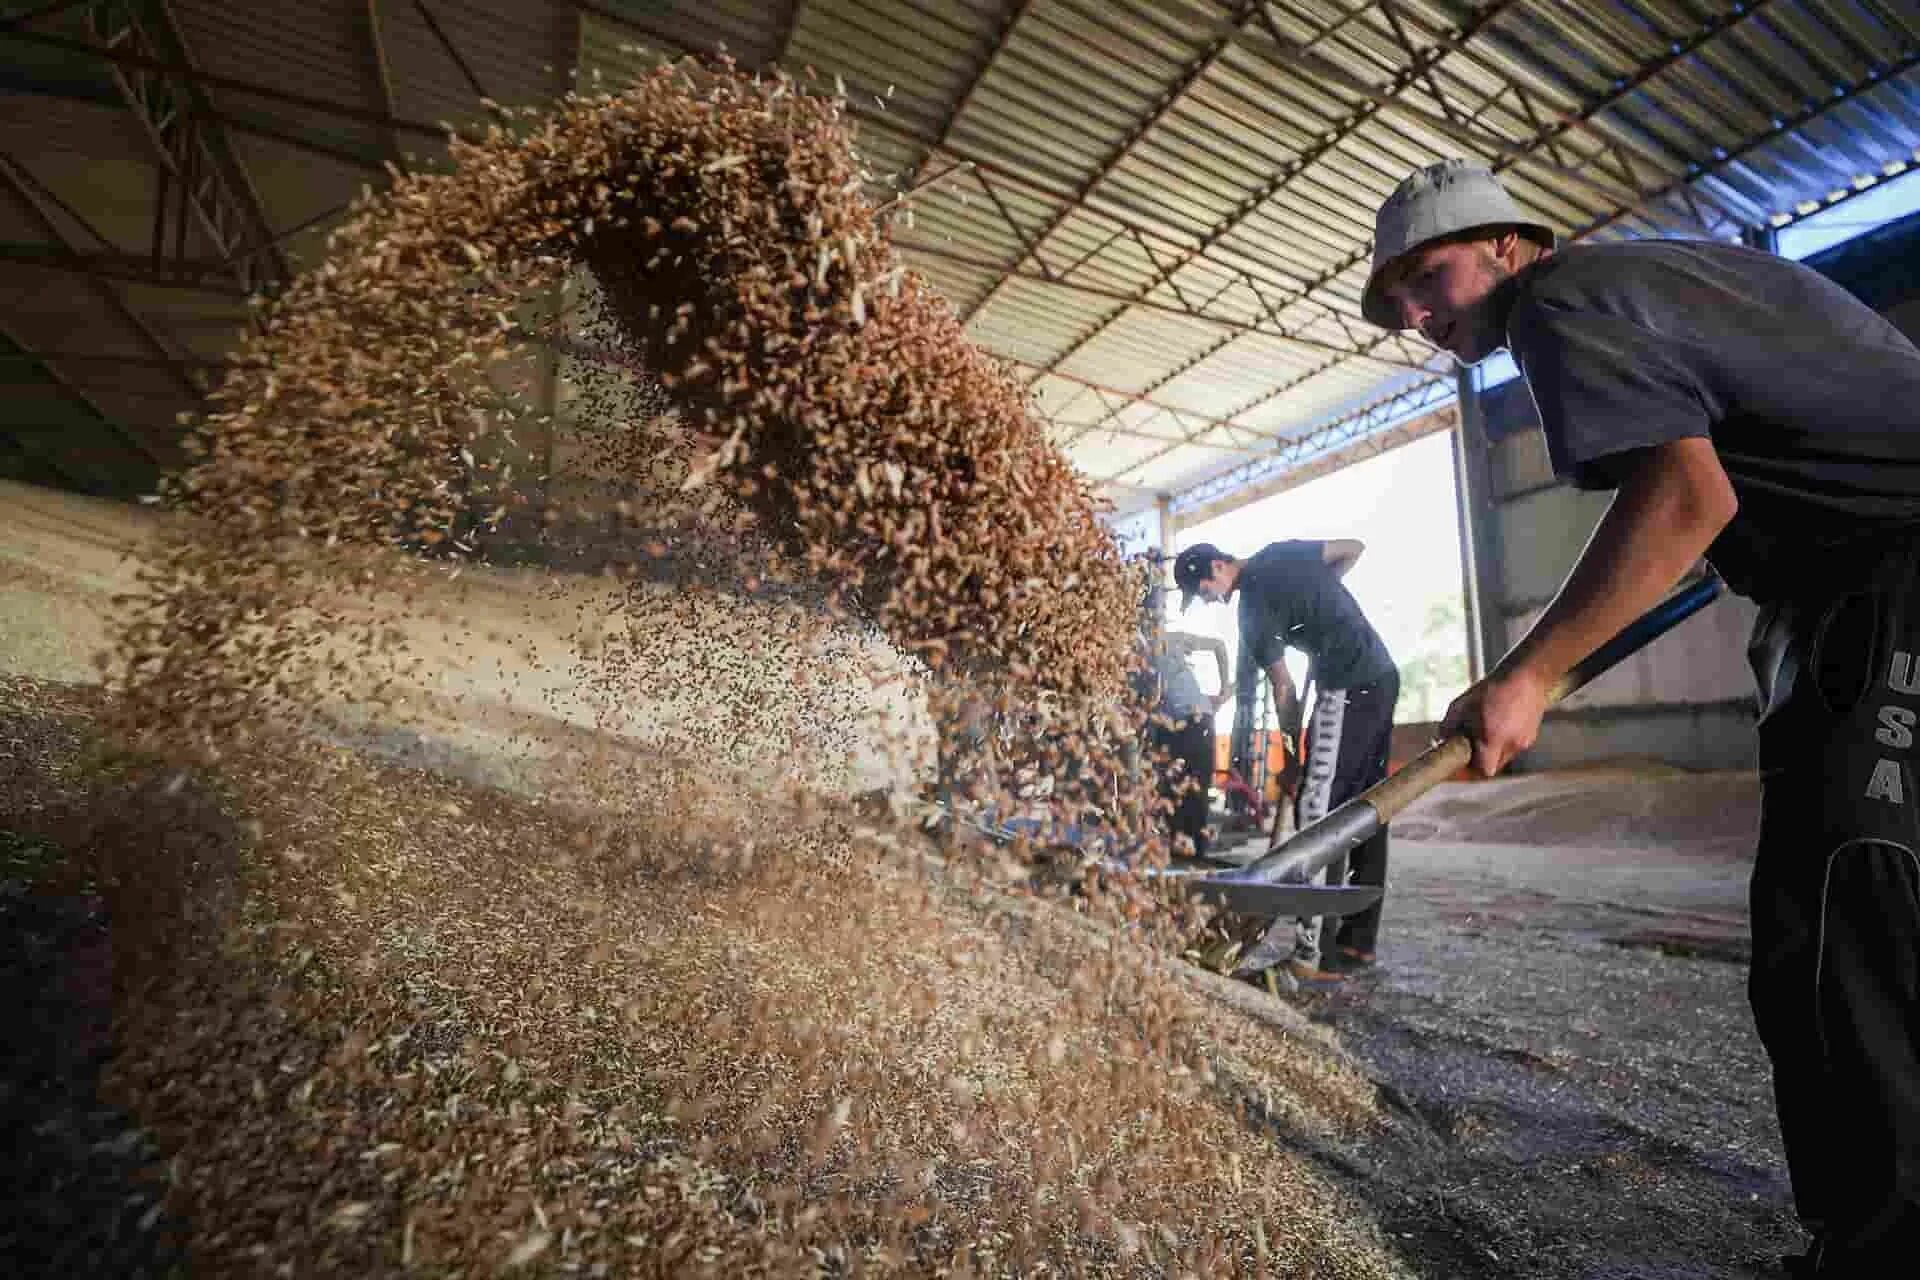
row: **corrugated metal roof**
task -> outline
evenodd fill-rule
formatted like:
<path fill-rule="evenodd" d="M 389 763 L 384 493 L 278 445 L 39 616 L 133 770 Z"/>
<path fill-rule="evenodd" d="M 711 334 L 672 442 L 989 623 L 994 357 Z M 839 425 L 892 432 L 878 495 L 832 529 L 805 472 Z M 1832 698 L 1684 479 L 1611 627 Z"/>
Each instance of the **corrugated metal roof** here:
<path fill-rule="evenodd" d="M 1443 155 L 1475 154 L 1496 165 L 1524 207 L 1572 236 L 1736 235 L 1920 158 L 1920 11 L 1911 0 L 1754 0 L 1711 10 L 1697 0 L 699 0 L 249 0 L 169 0 L 158 9 L 199 71 L 267 91 L 204 82 L 199 89 L 295 266 L 309 259 L 332 214 L 399 149 L 432 161 L 436 122 L 479 119 L 479 92 L 507 104 L 551 97 L 573 65 L 606 87 L 666 56 L 724 50 L 746 67 L 787 66 L 830 93 L 842 86 L 878 190 L 925 184 L 894 229 L 904 252 L 951 301 L 977 343 L 1016 363 L 1077 463 L 1121 492 L 1184 488 L 1229 466 L 1299 448 L 1290 442 L 1446 368 L 1417 341 L 1373 332 L 1357 316 L 1376 204 L 1409 169 Z M 116 86 L 71 43 L 99 38 L 75 11 L 36 22 L 0 98 L 0 146 L 33 165 L 125 255 L 150 250 L 142 138 L 97 105 L 119 106 Z M 118 287 L 177 353 L 205 353 L 232 301 L 139 288 L 130 267 Z M 98 283 L 66 273 L 77 314 L 94 315 Z M 90 160 L 123 176 L 90 192 L 70 177 Z M 14 259 L 0 269 L 49 276 Z"/>

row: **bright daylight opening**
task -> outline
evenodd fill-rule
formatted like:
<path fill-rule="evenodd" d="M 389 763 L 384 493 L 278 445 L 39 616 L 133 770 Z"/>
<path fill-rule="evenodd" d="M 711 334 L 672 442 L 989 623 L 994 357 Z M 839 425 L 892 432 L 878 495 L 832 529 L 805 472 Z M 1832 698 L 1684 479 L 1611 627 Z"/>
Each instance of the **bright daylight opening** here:
<path fill-rule="evenodd" d="M 1403 685 L 1395 720 L 1402 724 L 1436 720 L 1467 683 L 1467 642 L 1451 434 L 1439 432 L 1180 532 L 1176 549 L 1207 541 L 1242 559 L 1271 542 L 1292 539 L 1358 538 L 1367 549 L 1345 581 L 1398 665 Z M 1197 603 L 1184 615 L 1178 614 L 1176 601 L 1171 625 L 1178 630 L 1222 638 L 1237 664 L 1236 606 Z M 1217 675 L 1210 660 L 1194 660 L 1207 691 L 1217 689 Z M 1288 662 L 1298 688 L 1306 673 L 1304 659 L 1290 651 Z M 1222 707 L 1217 723 L 1222 734 L 1232 731 L 1232 704 Z"/>

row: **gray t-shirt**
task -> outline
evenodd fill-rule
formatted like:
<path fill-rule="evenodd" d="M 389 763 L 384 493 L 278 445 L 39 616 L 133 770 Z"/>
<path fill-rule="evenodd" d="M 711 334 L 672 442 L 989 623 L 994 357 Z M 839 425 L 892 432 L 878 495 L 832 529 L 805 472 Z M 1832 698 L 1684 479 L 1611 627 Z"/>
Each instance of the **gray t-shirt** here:
<path fill-rule="evenodd" d="M 1210 711 L 1210 701 L 1203 691 L 1187 656 L 1179 649 L 1162 642 L 1154 654 L 1160 694 L 1158 710 L 1169 717 L 1184 718 Z"/>
<path fill-rule="evenodd" d="M 1581 488 L 1616 488 L 1632 451 L 1688 437 L 1710 438 L 1739 500 L 1739 513 L 1709 549 L 1709 559 L 1736 592 L 1767 601 L 1819 583 L 1822 548 L 1920 520 L 1920 351 L 1880 315 L 1814 270 L 1757 250 L 1710 243 L 1667 241 L 1572 246 L 1524 269 L 1499 288 L 1508 343 L 1533 395 L 1555 470 Z"/>

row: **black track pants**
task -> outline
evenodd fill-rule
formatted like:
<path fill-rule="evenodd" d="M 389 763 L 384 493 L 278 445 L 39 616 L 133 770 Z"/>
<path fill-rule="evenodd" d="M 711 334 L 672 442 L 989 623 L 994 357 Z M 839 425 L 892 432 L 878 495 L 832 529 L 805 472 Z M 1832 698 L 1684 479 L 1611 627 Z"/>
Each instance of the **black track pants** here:
<path fill-rule="evenodd" d="M 1820 602 L 1768 607 L 1756 628 L 1753 654 L 1766 710 L 1761 722 L 1762 827 L 1752 884 L 1753 959 L 1749 994 L 1759 1033 L 1772 1061 L 1776 1101 L 1798 1212 L 1816 1238 L 1816 1276 L 1866 1277 L 1920 1274 L 1920 822 L 1916 790 L 1920 715 L 1920 547 L 1907 547 L 1863 562 L 1856 581 Z"/>
<path fill-rule="evenodd" d="M 1324 689 L 1318 694 L 1311 719 L 1303 776 L 1296 802 L 1296 828 L 1303 829 L 1386 777 L 1399 684 L 1396 672 L 1369 685 L 1345 689 Z M 1317 965 L 1325 947 L 1335 945 L 1370 953 L 1376 948 L 1384 901 L 1344 920 L 1334 917 L 1296 922 L 1292 944 L 1294 958 Z M 1325 882 L 1331 885 L 1385 886 L 1390 838 L 1385 827 L 1325 871 Z M 1273 933 L 1249 954 L 1249 963 L 1267 962 L 1278 936 Z"/>

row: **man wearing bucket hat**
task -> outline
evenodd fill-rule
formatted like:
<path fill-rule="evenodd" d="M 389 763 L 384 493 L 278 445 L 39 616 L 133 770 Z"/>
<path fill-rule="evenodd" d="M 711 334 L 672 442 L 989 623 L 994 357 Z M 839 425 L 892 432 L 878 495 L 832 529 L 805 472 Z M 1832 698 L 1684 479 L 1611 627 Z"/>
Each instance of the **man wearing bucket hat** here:
<path fill-rule="evenodd" d="M 1798 1209 L 1815 1240 L 1793 1273 L 1820 1276 L 1904 1275 L 1920 1245 L 1920 798 L 1915 795 L 1920 685 L 1920 351 L 1883 318 L 1817 272 L 1757 250 L 1715 243 L 1633 241 L 1556 249 L 1551 231 L 1523 214 L 1484 166 L 1454 159 L 1417 170 L 1381 206 L 1362 314 L 1383 328 L 1414 329 L 1465 364 L 1509 348 L 1529 385 L 1556 472 L 1578 486 L 1616 494 L 1552 605 L 1494 669 L 1450 707 L 1442 732 L 1463 729 L 1475 740 L 1475 768 L 1491 775 L 1535 740 L 1551 682 L 1663 596 L 1701 556 L 1762 609 L 1750 654 L 1761 683 L 1762 825 L 1752 884 L 1751 1006 L 1773 1066 L 1776 1102 Z"/>

